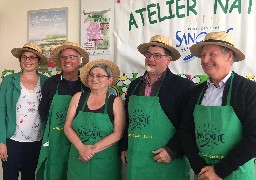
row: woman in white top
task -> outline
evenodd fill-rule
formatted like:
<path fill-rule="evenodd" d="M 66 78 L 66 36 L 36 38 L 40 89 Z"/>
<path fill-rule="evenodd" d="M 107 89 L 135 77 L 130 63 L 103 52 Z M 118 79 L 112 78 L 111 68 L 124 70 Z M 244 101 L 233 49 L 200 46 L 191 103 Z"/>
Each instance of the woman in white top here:
<path fill-rule="evenodd" d="M 19 59 L 21 70 L 21 72 L 12 74 L 5 77 L 2 82 L 0 88 L 0 157 L 2 161 L 3 171 L 3 180 L 17 180 L 19 175 L 19 170 L 21 173 L 21 178 L 25 180 L 34 180 L 38 157 L 40 149 L 43 130 L 38 111 L 38 107 L 41 96 L 41 87 L 47 78 L 47 77 L 38 73 L 37 70 L 38 66 L 46 63 L 47 58 L 42 55 L 42 49 L 36 45 L 31 43 L 27 43 L 21 48 L 14 48 L 11 52 L 13 56 Z"/>

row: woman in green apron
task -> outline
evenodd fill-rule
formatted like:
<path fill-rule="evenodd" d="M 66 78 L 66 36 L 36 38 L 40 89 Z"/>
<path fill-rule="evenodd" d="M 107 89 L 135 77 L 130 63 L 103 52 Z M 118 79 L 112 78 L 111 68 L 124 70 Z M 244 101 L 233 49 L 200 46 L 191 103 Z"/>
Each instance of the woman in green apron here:
<path fill-rule="evenodd" d="M 75 93 L 82 91 L 86 89 L 82 84 L 79 78 L 79 68 L 81 64 L 81 57 L 83 57 L 84 62 L 88 62 L 88 54 L 81 48 L 75 43 L 69 42 L 64 42 L 61 46 L 55 49 L 52 53 L 52 57 L 55 61 L 62 69 L 62 73 L 58 75 L 52 76 L 46 83 L 42 90 L 42 100 L 39 108 L 40 114 L 44 120 L 46 113 L 48 116 L 47 124 L 45 130 L 40 154 L 38 162 L 37 174 L 37 180 L 63 180 L 67 179 L 67 172 L 68 158 L 70 147 L 70 142 L 67 138 L 64 133 L 64 125 L 69 104 L 72 97 Z M 49 106 L 50 104 L 50 109 L 47 113 Z"/>
<path fill-rule="evenodd" d="M 122 136 L 124 127 L 125 117 L 123 103 L 120 97 L 108 93 L 108 88 L 112 85 L 117 82 L 120 72 L 118 66 L 112 62 L 107 60 L 95 60 L 85 65 L 81 72 L 81 79 L 85 86 L 89 87 L 91 91 L 83 93 L 79 92 L 72 99 L 69 108 L 65 125 L 65 133 L 71 142 L 72 143 L 69 155 L 67 176 L 69 180 L 81 180 L 85 179 L 98 180 L 107 180 L 105 179 L 118 180 L 121 178 L 120 161 L 118 150 L 117 142 Z"/>
<path fill-rule="evenodd" d="M 179 59 L 180 53 L 172 46 L 172 42 L 168 37 L 157 35 L 151 38 L 150 42 L 139 45 L 138 49 L 145 57 L 145 61 L 146 71 L 144 76 L 138 78 L 131 83 L 126 97 L 127 119 L 129 122 L 123 142 L 126 140 L 128 143 L 128 147 L 122 148 L 122 159 L 126 167 L 126 180 L 140 180 L 144 179 L 157 180 L 189 180 L 189 172 L 190 168 L 187 159 L 183 157 L 183 153 L 177 132 L 181 119 L 181 111 L 186 95 L 194 86 L 190 80 L 172 74 L 168 66 L 170 62 Z"/>
<path fill-rule="evenodd" d="M 251 180 L 255 178 L 254 165 L 253 158 L 256 153 L 256 83 L 246 79 L 231 71 L 231 67 L 233 62 L 239 61 L 245 58 L 242 52 L 235 47 L 234 42 L 234 38 L 229 34 L 222 32 L 214 32 L 206 35 L 204 42 L 199 43 L 191 47 L 191 53 L 200 58 L 202 67 L 205 72 L 210 77 L 207 81 L 195 88 L 193 95 L 187 109 L 184 113 L 184 121 L 182 124 L 180 133 L 185 151 L 193 169 L 197 175 L 195 178 L 200 180 L 204 179 L 247 180 Z"/>

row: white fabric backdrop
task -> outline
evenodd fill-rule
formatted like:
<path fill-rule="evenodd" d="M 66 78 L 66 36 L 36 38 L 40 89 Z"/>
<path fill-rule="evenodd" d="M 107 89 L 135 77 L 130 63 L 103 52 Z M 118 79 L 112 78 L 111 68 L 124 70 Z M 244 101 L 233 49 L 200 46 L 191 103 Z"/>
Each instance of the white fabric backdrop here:
<path fill-rule="evenodd" d="M 173 40 L 173 45 L 179 50 L 182 55 L 180 60 L 171 63 L 170 68 L 174 73 L 183 74 L 204 74 L 201 68 L 200 61 L 190 54 L 189 47 L 193 44 L 202 41 L 206 33 L 214 31 L 224 31 L 230 33 L 236 37 L 236 43 L 238 48 L 245 53 L 246 57 L 245 61 L 234 63 L 233 70 L 244 76 L 256 74 L 256 65 L 255 61 L 256 49 L 256 39 L 255 35 L 256 29 L 256 2 L 252 0 L 228 0 L 227 5 L 225 0 L 163 0 L 159 1 L 153 0 L 123 0 L 115 2 L 115 24 L 114 33 L 115 45 L 115 60 L 123 73 L 144 72 L 144 58 L 137 50 L 137 46 L 144 42 L 149 42 L 151 36 L 158 34 L 167 36 Z"/>

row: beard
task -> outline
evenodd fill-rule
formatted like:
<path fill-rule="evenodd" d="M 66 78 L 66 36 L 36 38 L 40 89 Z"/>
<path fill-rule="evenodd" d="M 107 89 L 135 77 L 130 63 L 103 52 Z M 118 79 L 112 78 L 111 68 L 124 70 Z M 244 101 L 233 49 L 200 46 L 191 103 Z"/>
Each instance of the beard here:
<path fill-rule="evenodd" d="M 147 65 L 145 65 L 145 68 L 147 72 L 153 72 L 153 69 Z"/>

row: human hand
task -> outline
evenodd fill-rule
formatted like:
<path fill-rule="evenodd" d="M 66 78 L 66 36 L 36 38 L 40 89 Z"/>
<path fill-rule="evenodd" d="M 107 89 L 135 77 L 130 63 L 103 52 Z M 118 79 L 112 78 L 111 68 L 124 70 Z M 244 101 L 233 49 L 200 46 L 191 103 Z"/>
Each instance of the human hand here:
<path fill-rule="evenodd" d="M 201 180 L 222 180 L 222 178 L 221 178 L 216 174 L 213 166 L 206 166 L 202 168 L 198 175 L 198 179 Z"/>
<path fill-rule="evenodd" d="M 84 162 L 84 163 L 88 161 L 93 157 L 95 153 L 94 149 L 95 147 L 91 145 L 85 145 L 81 146 L 78 150 L 79 152 L 79 156 L 78 159 L 83 162 Z"/>
<path fill-rule="evenodd" d="M 126 166 L 127 162 L 127 151 L 122 151 L 121 153 L 121 157 L 122 161 Z"/>
<path fill-rule="evenodd" d="M 7 161 L 7 156 L 8 158 L 7 153 L 7 148 L 6 144 L 2 143 L 0 143 L 0 157 L 2 161 Z"/>
<path fill-rule="evenodd" d="M 167 152 L 164 148 L 161 148 L 159 149 L 151 152 L 156 155 L 153 159 L 154 160 L 160 163 L 160 162 L 165 163 L 170 163 L 172 159 L 171 158 Z"/>

